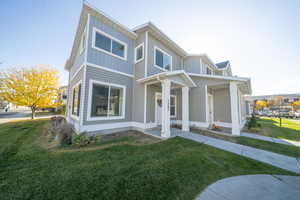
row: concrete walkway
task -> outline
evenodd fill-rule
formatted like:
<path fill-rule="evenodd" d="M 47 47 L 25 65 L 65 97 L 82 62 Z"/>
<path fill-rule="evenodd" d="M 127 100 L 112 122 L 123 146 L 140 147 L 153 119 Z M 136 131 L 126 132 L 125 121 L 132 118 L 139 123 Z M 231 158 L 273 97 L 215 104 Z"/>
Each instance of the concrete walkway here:
<path fill-rule="evenodd" d="M 279 154 L 246 146 L 238 144 L 233 143 L 226 141 L 193 133 L 189 132 L 182 132 L 182 134 L 179 134 L 180 137 L 192 140 L 197 142 L 206 144 L 222 150 L 228 151 L 239 155 L 259 161 L 293 172 L 300 174 L 300 161 L 297 159 L 293 157 L 286 156 Z"/>
<path fill-rule="evenodd" d="M 293 176 L 267 175 L 247 175 L 245 176 L 239 176 L 227 178 L 220 180 L 213 184 L 207 187 L 195 200 L 296 200 L 300 199 L 300 177 Z"/>
<path fill-rule="evenodd" d="M 242 134 L 241 132 L 241 136 L 257 139 L 266 141 L 271 142 L 277 143 L 279 144 L 283 144 L 287 145 L 296 146 L 300 147 L 300 142 L 293 141 L 289 140 L 280 139 L 266 136 L 263 136 L 255 134 L 243 132 Z"/>

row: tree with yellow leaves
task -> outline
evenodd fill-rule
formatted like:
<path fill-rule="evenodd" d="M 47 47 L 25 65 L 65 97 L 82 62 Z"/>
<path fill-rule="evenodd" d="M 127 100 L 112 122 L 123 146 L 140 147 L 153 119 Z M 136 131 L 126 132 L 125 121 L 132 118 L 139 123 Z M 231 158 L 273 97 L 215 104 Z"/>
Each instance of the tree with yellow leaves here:
<path fill-rule="evenodd" d="M 256 110 L 261 110 L 266 107 L 267 107 L 267 102 L 262 100 L 257 100 L 255 106 Z"/>
<path fill-rule="evenodd" d="M 1 93 L 0 94 L 5 100 L 19 106 L 25 106 L 30 107 L 32 113 L 31 118 L 34 119 L 36 110 L 43 108 L 53 108 L 58 106 L 58 100 L 57 102 L 59 82 L 58 81 L 58 71 L 47 67 L 31 67 L 33 68 L 12 69 L 3 74 Z"/>

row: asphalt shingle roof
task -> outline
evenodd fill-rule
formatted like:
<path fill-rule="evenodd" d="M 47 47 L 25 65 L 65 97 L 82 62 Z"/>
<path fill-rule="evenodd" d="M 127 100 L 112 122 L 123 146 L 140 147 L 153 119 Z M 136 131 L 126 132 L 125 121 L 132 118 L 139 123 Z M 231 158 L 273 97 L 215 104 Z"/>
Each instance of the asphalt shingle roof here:
<path fill-rule="evenodd" d="M 225 61 L 223 62 L 217 63 L 216 65 L 219 69 L 223 69 L 226 68 L 227 64 L 228 66 L 229 61 Z"/>

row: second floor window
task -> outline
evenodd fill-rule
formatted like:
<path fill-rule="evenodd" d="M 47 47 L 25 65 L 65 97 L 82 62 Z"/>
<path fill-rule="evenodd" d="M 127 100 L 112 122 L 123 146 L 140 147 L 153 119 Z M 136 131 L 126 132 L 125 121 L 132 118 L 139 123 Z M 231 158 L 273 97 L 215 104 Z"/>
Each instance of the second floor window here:
<path fill-rule="evenodd" d="M 154 48 L 155 54 L 155 66 L 161 68 L 165 70 L 171 70 L 172 64 L 172 58 L 171 56 L 160 49 L 156 47 Z"/>
<path fill-rule="evenodd" d="M 143 43 L 139 45 L 135 48 L 135 63 L 136 63 L 144 59 L 144 43 Z"/>
<path fill-rule="evenodd" d="M 72 115 L 79 116 L 80 104 L 81 88 L 81 84 L 78 84 L 78 85 L 74 87 L 72 92 L 73 92 L 72 110 Z"/>
<path fill-rule="evenodd" d="M 116 57 L 126 60 L 127 47 L 126 44 L 99 30 L 95 29 L 94 28 L 93 43 L 93 47 L 96 49 L 109 54 Z"/>

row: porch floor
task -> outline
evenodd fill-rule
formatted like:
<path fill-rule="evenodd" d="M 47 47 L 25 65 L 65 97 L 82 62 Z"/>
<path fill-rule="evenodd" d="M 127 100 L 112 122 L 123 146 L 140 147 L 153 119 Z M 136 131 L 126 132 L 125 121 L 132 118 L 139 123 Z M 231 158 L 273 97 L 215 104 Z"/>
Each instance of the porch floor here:
<path fill-rule="evenodd" d="M 147 134 L 149 134 L 156 137 L 163 138 L 161 135 L 161 128 L 152 128 L 154 129 L 150 129 L 143 131 Z M 170 138 L 178 136 L 189 132 L 182 131 L 181 129 L 175 128 L 170 128 L 171 135 Z"/>

